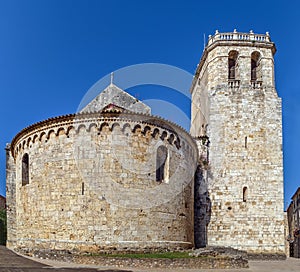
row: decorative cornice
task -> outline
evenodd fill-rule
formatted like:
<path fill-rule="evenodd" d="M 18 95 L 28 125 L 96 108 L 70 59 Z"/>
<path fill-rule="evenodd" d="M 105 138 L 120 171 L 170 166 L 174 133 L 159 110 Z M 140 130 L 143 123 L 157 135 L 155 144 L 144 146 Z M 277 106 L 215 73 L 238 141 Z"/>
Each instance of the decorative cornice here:
<path fill-rule="evenodd" d="M 100 123 L 111 122 L 123 122 L 143 124 L 144 126 L 149 125 L 155 126 L 163 129 L 168 131 L 172 134 L 174 134 L 178 139 L 178 135 L 183 136 L 187 141 L 186 137 L 190 139 L 190 144 L 197 146 L 194 140 L 191 136 L 185 129 L 180 126 L 161 117 L 152 115 L 132 112 L 124 109 L 123 112 L 114 111 L 92 112 L 85 113 L 71 114 L 50 118 L 40 122 L 38 122 L 27 127 L 20 131 L 13 139 L 11 143 L 10 147 L 13 157 L 15 157 L 15 149 L 17 144 L 19 145 L 22 138 L 27 136 L 40 139 L 45 133 L 45 130 L 48 130 L 47 134 L 54 132 L 53 128 L 57 128 L 56 135 L 62 126 L 67 126 L 71 127 L 75 125 L 79 125 L 84 122 L 92 122 Z M 177 141 L 176 145 L 180 144 Z M 37 133 L 39 136 L 37 137 Z"/>

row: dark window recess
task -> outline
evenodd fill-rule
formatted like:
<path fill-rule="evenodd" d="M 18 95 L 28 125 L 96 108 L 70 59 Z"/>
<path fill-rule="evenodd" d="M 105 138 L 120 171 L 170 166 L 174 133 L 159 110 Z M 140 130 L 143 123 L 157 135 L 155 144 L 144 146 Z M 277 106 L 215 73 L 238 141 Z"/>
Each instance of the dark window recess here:
<path fill-rule="evenodd" d="M 84 195 L 85 191 L 84 182 L 82 182 L 82 189 L 81 187 L 82 191 L 82 195 Z"/>
<path fill-rule="evenodd" d="M 160 182 L 164 181 L 166 173 L 165 172 L 165 168 L 168 152 L 167 148 L 164 146 L 159 146 L 157 150 L 156 163 L 156 181 Z"/>
<path fill-rule="evenodd" d="M 231 80 L 235 80 L 237 75 L 236 74 L 237 66 L 237 62 L 238 52 L 234 50 L 232 51 L 230 51 L 228 57 L 228 79 Z"/>
<path fill-rule="evenodd" d="M 255 81 L 260 80 L 260 72 L 261 68 L 260 65 L 260 61 L 261 57 L 259 52 L 256 51 L 251 54 L 251 81 Z"/>
<path fill-rule="evenodd" d="M 257 65 L 256 60 L 255 62 L 252 58 L 251 60 L 251 80 L 255 81 L 256 79 L 257 81 L 257 70 L 256 72 L 257 68 Z"/>
<path fill-rule="evenodd" d="M 22 186 L 29 184 L 29 157 L 27 153 L 25 153 L 22 158 Z"/>
<path fill-rule="evenodd" d="M 247 202 L 248 194 L 248 188 L 247 187 L 243 187 L 243 202 Z"/>

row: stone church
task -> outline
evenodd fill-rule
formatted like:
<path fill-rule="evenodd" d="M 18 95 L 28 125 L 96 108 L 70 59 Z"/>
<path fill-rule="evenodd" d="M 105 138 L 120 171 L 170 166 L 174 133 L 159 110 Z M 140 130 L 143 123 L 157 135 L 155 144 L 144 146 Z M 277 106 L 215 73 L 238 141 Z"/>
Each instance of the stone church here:
<path fill-rule="evenodd" d="M 125 251 L 156 250 L 174 250 L 208 246 L 228 246 L 257 254 L 285 254 L 284 238 L 283 186 L 281 99 L 277 95 L 274 76 L 274 56 L 276 49 L 268 34 L 240 33 L 235 31 L 228 33 L 216 33 L 210 36 L 198 66 L 190 89 L 192 97 L 190 134 L 174 123 L 152 115 L 150 108 L 112 83 L 78 113 L 52 118 L 32 125 L 20 131 L 6 148 L 7 164 L 8 247 L 14 249 L 31 249 L 76 250 L 89 252 L 119 250 Z"/>

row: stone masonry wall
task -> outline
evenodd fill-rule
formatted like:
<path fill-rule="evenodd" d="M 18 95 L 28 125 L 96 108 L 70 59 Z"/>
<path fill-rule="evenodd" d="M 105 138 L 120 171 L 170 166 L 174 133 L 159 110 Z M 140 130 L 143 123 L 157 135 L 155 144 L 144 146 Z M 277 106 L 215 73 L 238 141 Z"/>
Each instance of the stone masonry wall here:
<path fill-rule="evenodd" d="M 155 125 L 155 117 L 148 123 L 133 121 L 143 116 L 128 116 L 121 118 L 111 116 L 103 117 L 87 117 L 67 121 L 62 118 L 38 126 L 34 126 L 15 140 L 13 148 L 16 164 L 16 219 L 17 223 L 16 242 L 10 247 L 19 248 L 41 248 L 93 251 L 113 249 L 128 250 L 191 248 L 193 244 L 193 173 L 187 171 L 197 160 L 197 148 L 192 138 L 178 127 L 171 131 L 171 125 L 161 120 L 156 121 L 161 125 Z M 168 148 L 168 181 L 156 182 L 156 149 L 162 145 Z M 29 184 L 22 186 L 22 157 L 26 152 L 29 156 Z M 169 128 L 163 128 L 163 123 Z"/>
<path fill-rule="evenodd" d="M 16 216 L 16 171 L 14 158 L 12 156 L 10 148 L 10 145 L 8 144 L 5 149 L 6 153 L 6 182 L 7 214 L 7 241 L 6 245 L 9 247 L 13 245 L 16 241 L 17 237 L 16 236 L 17 223 Z"/>
<path fill-rule="evenodd" d="M 206 50 L 206 55 L 201 64 L 201 68 L 196 74 L 195 84 L 192 92 L 194 102 L 206 96 L 207 101 L 200 103 L 193 102 L 192 123 L 191 133 L 195 136 L 200 136 L 204 132 L 210 139 L 209 158 L 210 174 L 208 180 L 208 187 L 212 209 L 210 221 L 208 227 L 208 245 L 230 246 L 253 253 L 285 253 L 284 242 L 283 184 L 282 143 L 281 101 L 276 92 L 274 84 L 274 62 L 273 58 L 274 46 L 272 42 L 222 41 L 211 45 Z M 255 51 L 261 52 L 261 82 L 250 82 L 251 62 L 251 54 Z M 229 83 L 228 78 L 228 55 L 231 50 L 236 50 L 238 54 L 238 70 L 235 80 Z M 200 107 L 203 103 L 207 108 Z M 203 131 L 204 126 L 207 130 Z"/>

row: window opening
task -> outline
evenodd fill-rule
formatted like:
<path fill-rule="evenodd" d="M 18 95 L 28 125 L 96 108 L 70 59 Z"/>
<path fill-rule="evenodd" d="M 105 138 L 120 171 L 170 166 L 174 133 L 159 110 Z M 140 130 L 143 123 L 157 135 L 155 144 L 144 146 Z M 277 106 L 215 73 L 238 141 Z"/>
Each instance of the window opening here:
<path fill-rule="evenodd" d="M 164 146 L 159 146 L 157 150 L 156 161 L 156 181 L 161 182 L 168 182 L 168 172 L 169 168 L 168 161 L 168 151 L 166 147 Z"/>
<path fill-rule="evenodd" d="M 254 81 L 261 80 L 261 74 L 260 76 L 261 67 L 260 63 L 261 57 L 259 52 L 256 51 L 251 54 L 251 81 Z"/>
<path fill-rule="evenodd" d="M 85 191 L 84 182 L 82 182 L 82 195 L 84 195 Z"/>
<path fill-rule="evenodd" d="M 228 57 L 228 79 L 232 80 L 236 79 L 237 75 L 237 62 L 238 52 L 236 51 L 230 51 Z"/>
<path fill-rule="evenodd" d="M 247 187 L 243 187 L 243 202 L 247 202 L 248 194 L 248 188 Z"/>
<path fill-rule="evenodd" d="M 29 184 L 29 157 L 27 153 L 25 153 L 22 158 L 22 186 Z"/>

